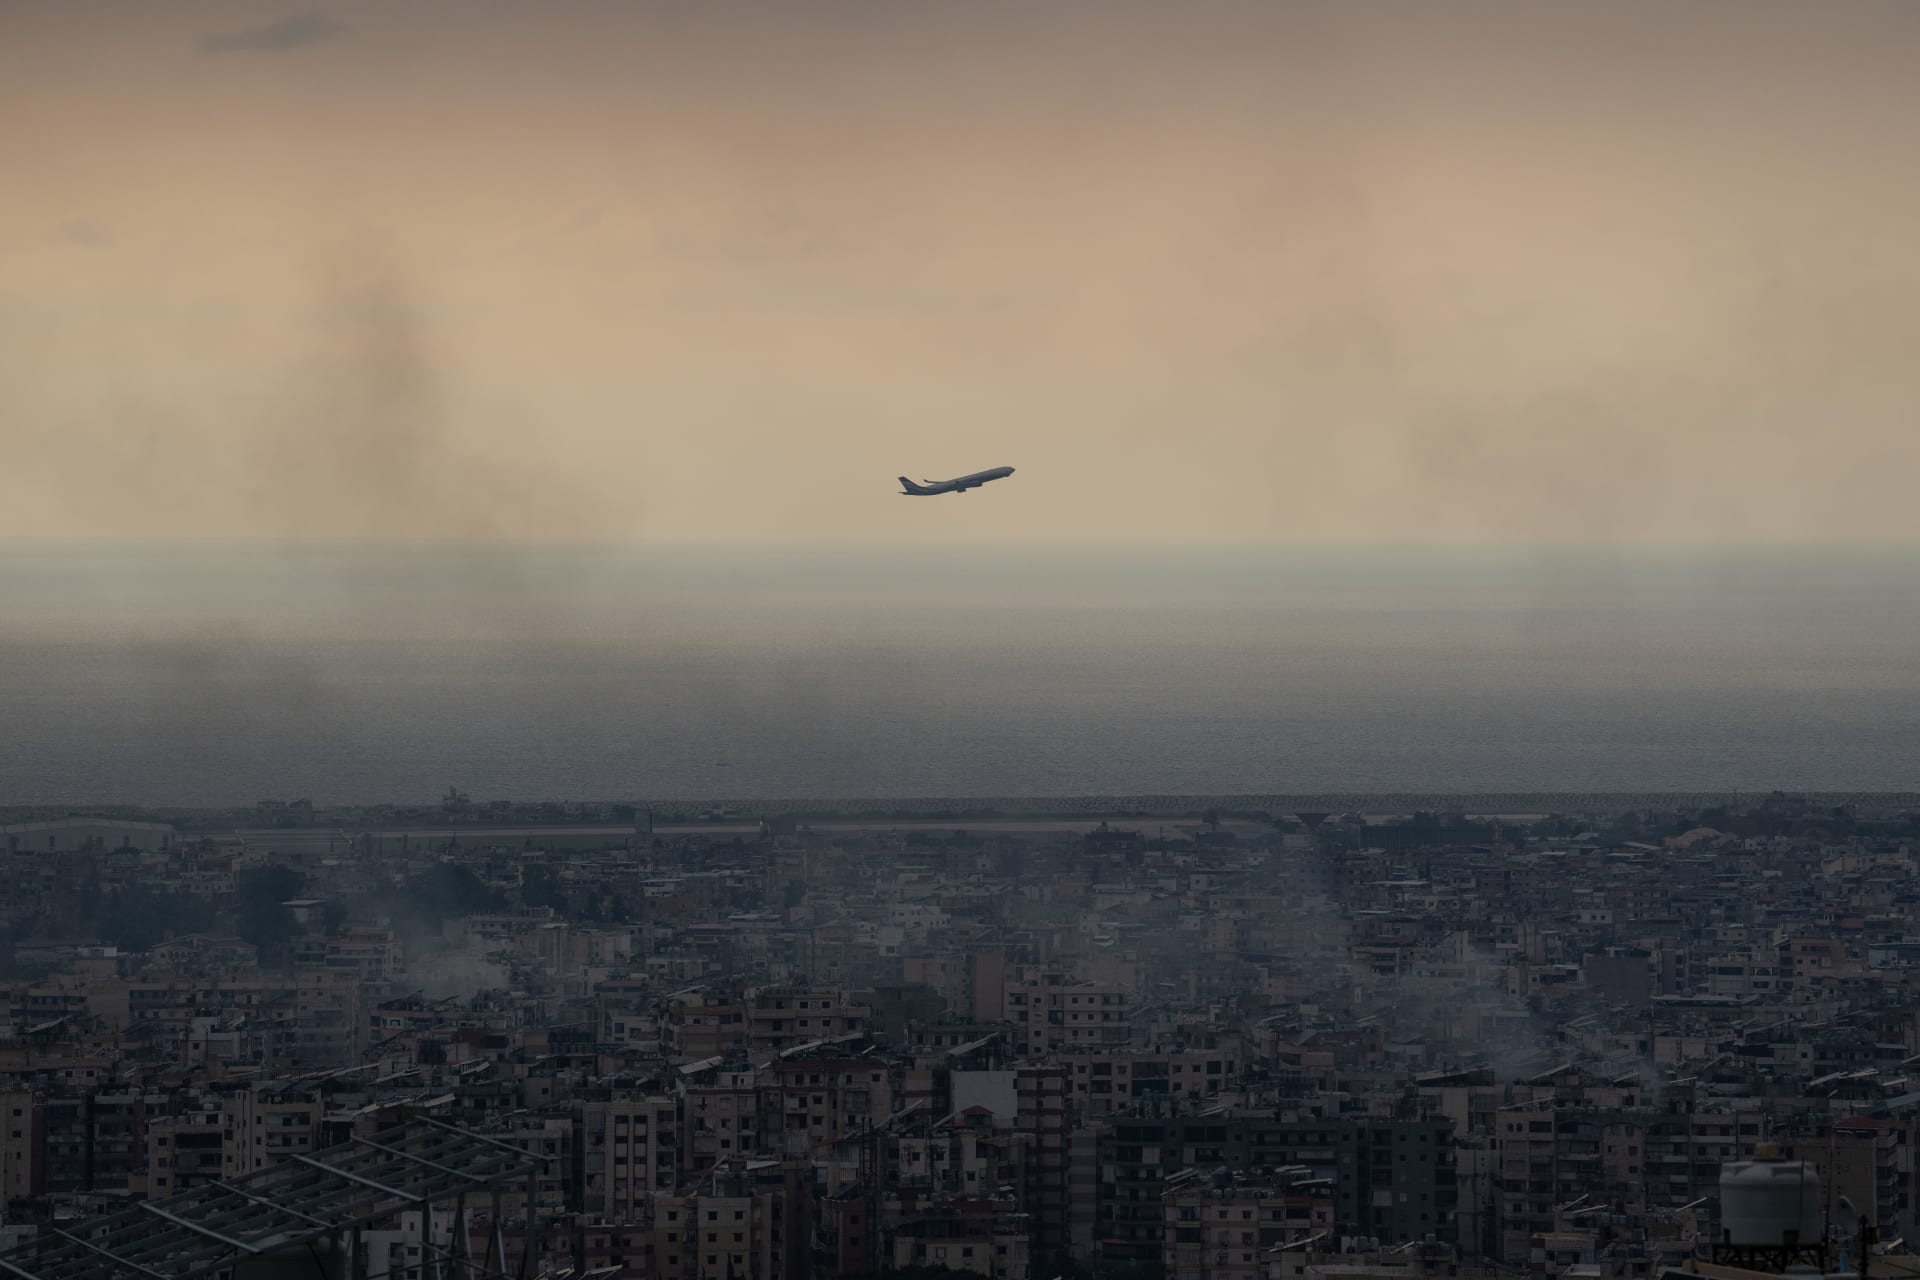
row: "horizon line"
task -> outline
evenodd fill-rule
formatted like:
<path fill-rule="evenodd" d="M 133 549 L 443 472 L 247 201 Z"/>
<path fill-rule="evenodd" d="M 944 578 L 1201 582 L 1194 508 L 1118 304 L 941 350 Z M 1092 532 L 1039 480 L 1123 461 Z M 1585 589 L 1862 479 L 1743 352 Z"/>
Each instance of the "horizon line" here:
<path fill-rule="evenodd" d="M 1613 538 L 1384 540 L 1334 539 L 1305 541 L 1276 538 L 997 538 L 981 541 L 937 538 L 902 540 L 743 538 L 610 538 L 494 539 L 442 536 L 135 535 L 59 533 L 51 534 L 0 534 L 0 552 L 104 548 L 153 550 L 336 551 L 484 551 L 533 554 L 566 551 L 623 553 L 709 551 L 776 551 L 783 555 L 842 553 L 899 556 L 921 551 L 1014 552 L 1235 552 L 1444 554 L 1457 553 L 1527 556 L 1558 553 L 1646 554 L 1835 553 L 1920 553 L 1920 538 L 1846 539 L 1629 539 Z"/>

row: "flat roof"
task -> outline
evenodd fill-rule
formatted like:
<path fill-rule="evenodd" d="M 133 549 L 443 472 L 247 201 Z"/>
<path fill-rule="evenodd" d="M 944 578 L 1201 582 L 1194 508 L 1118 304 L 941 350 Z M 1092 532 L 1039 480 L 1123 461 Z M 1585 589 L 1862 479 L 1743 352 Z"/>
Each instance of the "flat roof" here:
<path fill-rule="evenodd" d="M 272 1167 L 228 1181 L 215 1181 L 162 1200 L 142 1202 L 126 1212 L 44 1228 L 40 1234 L 0 1257 L 0 1270 L 19 1280 L 80 1280 L 97 1277 L 162 1275 L 179 1280 L 222 1272 L 249 1258 L 303 1245 L 477 1188 L 503 1186 L 546 1161 L 505 1142 L 423 1117 L 310 1154 L 294 1154 Z"/>

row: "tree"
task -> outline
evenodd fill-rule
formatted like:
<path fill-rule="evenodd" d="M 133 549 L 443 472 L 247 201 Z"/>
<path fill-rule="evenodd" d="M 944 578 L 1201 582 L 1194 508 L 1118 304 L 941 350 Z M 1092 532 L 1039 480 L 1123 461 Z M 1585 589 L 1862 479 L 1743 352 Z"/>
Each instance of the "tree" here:
<path fill-rule="evenodd" d="M 402 902 L 395 907 L 394 916 L 437 934 L 443 920 L 449 917 L 494 913 L 504 909 L 507 901 L 502 893 L 490 888 L 469 870 L 456 864 L 443 862 L 407 880 Z"/>
<path fill-rule="evenodd" d="M 239 937 L 257 948 L 257 961 L 261 969 L 271 971 L 285 968 L 292 958 L 291 940 L 297 928 L 292 911 L 281 902 L 262 898 L 245 903 L 236 914 L 234 930 Z"/>
<path fill-rule="evenodd" d="M 170 933 L 175 935 L 205 932 L 216 927 L 217 915 L 204 901 L 185 894 L 159 893 L 144 887 L 129 887 L 104 899 L 92 933 L 102 942 L 129 951 L 144 951 L 159 942 Z"/>
<path fill-rule="evenodd" d="M 235 898 L 238 903 L 249 904 L 263 901 L 278 904 L 298 897 L 304 887 L 304 876 L 290 868 L 270 865 L 241 871 L 235 878 Z"/>
<path fill-rule="evenodd" d="M 524 906 L 530 908 L 550 907 L 564 914 L 567 906 L 566 896 L 557 878 L 549 867 L 537 863 L 524 865 L 522 873 L 521 902 Z"/>
<path fill-rule="evenodd" d="M 282 969 L 292 961 L 291 940 L 297 929 L 292 910 L 283 904 L 301 894 L 305 879 L 290 867 L 270 866 L 247 869 L 236 876 L 234 902 L 234 933 L 257 948 L 259 965 L 266 970 Z"/>

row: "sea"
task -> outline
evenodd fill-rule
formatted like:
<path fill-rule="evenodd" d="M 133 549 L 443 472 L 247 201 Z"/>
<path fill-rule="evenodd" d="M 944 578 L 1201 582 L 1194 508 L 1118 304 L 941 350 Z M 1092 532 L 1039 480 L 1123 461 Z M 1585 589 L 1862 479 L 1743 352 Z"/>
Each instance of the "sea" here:
<path fill-rule="evenodd" d="M 47 540 L 0 544 L 0 805 L 217 807 L 302 798 L 324 805 L 431 803 L 452 785 L 476 798 L 536 801 L 1336 793 L 1920 791 L 1920 563 L 1904 549 L 1335 549 L 1158 545 L 1017 546 L 393 547 Z"/>

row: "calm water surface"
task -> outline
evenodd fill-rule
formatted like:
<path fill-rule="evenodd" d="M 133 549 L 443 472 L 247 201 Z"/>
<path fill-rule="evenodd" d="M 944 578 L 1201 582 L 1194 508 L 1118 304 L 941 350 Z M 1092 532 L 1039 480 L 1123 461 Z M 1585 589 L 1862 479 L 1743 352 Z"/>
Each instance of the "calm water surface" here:
<path fill-rule="evenodd" d="M 214 555 L 14 546 L 0 560 L 8 612 L 0 629 L 0 803 L 226 804 L 306 795 L 318 802 L 425 801 L 454 783 L 476 796 L 527 799 L 1423 791 L 1910 790 L 1920 787 L 1920 585 L 1904 558 L 1507 561 L 1191 553 L 1150 557 L 920 553 L 804 559 L 767 552 L 679 558 Z"/>

